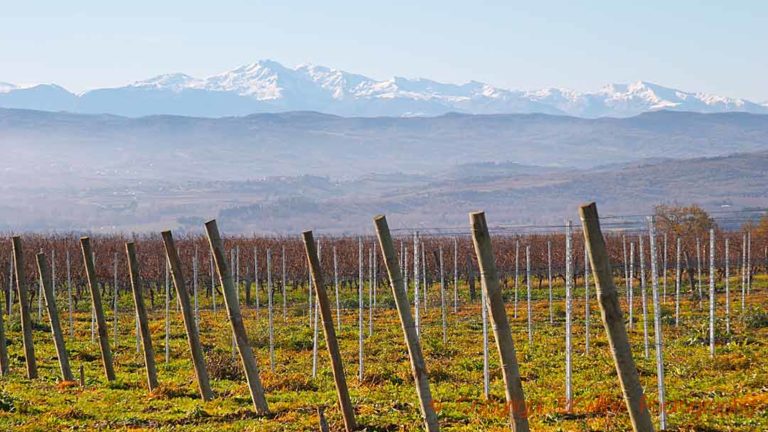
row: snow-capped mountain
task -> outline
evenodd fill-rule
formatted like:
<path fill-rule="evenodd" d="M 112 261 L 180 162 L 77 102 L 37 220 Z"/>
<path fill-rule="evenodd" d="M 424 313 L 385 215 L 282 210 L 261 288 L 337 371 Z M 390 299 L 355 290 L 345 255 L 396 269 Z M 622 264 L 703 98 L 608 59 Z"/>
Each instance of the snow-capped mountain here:
<path fill-rule="evenodd" d="M 474 81 L 463 84 L 442 83 L 427 79 L 411 79 L 399 77 L 381 81 L 361 75 L 317 65 L 302 65 L 290 68 L 272 60 L 264 60 L 205 78 L 198 78 L 179 73 L 162 75 L 122 87 L 97 89 L 76 95 L 54 85 L 22 87 L 0 82 L 0 107 L 115 114 L 134 116 L 169 114 L 210 117 L 233 116 L 264 112 L 301 111 L 315 111 L 346 116 L 430 116 L 453 112 L 480 114 L 511 113 L 542 113 L 592 118 L 597 117 L 627 117 L 650 111 L 669 110 L 709 113 L 722 112 L 768 113 L 768 106 L 741 99 L 681 91 L 642 81 L 626 84 L 610 84 L 594 92 L 584 92 L 555 88 L 526 91 L 505 89 Z"/>
<path fill-rule="evenodd" d="M 10 91 L 15 90 L 18 88 L 16 85 L 8 83 L 2 82 L 0 82 L 0 93 L 6 93 Z"/>

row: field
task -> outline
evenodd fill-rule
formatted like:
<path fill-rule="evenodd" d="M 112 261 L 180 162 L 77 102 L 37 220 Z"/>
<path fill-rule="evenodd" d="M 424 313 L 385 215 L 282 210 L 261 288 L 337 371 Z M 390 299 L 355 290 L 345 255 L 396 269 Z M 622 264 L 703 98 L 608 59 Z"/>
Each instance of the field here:
<path fill-rule="evenodd" d="M 0 428 L 7 430 L 72 430 L 111 429 L 136 430 L 318 430 L 318 407 L 323 409 L 332 430 L 343 430 L 327 353 L 321 334 L 317 378 L 312 378 L 312 333 L 308 312 L 306 283 L 288 284 L 286 316 L 284 320 L 280 288 L 274 290 L 275 366 L 271 371 L 269 359 L 267 296 L 262 286 L 257 311 L 253 291 L 249 303 L 241 300 L 249 339 L 255 349 L 271 412 L 268 416 L 256 416 L 238 358 L 233 357 L 231 332 L 219 292 L 214 313 L 209 283 L 200 283 L 200 333 L 216 398 L 204 403 L 199 397 L 181 316 L 173 297 L 170 310 L 169 359 L 166 363 L 163 298 L 155 299 L 149 315 L 161 386 L 148 394 L 143 361 L 136 344 L 133 305 L 129 292 L 121 290 L 118 297 L 118 343 L 114 344 L 111 289 L 106 284 L 104 302 L 118 379 L 106 382 L 97 343 L 92 342 L 90 307 L 87 298 L 78 302 L 74 317 L 74 336 L 70 337 L 64 285 L 59 288 L 57 300 L 73 369 L 83 368 L 85 386 L 61 381 L 47 318 L 37 319 L 34 299 L 32 313 L 40 379 L 24 379 L 24 362 L 18 313 L 6 323 L 11 373 L 0 381 Z M 731 334 L 725 332 L 723 280 L 719 280 L 716 356 L 709 358 L 707 298 L 701 304 L 684 284 L 679 328 L 674 325 L 673 287 L 662 306 L 668 421 L 670 430 L 763 430 L 768 428 L 768 367 L 763 360 L 767 356 L 768 316 L 765 310 L 768 278 L 756 276 L 742 313 L 738 277 L 731 278 Z M 564 410 L 564 286 L 558 278 L 554 284 L 553 323 L 549 322 L 548 291 L 535 285 L 532 291 L 533 345 L 528 343 L 525 286 L 521 277 L 517 318 L 515 314 L 513 281 L 507 280 L 504 290 L 533 430 L 628 430 L 629 422 L 592 289 L 591 351 L 585 354 L 584 299 L 583 278 L 577 279 L 573 307 L 573 410 Z M 503 383 L 490 329 L 490 396 L 483 396 L 483 359 L 482 324 L 479 299 L 470 300 L 466 279 L 459 279 L 459 309 L 454 313 L 452 279 L 446 286 L 447 344 L 442 339 L 440 280 L 429 283 L 429 303 L 422 313 L 422 344 L 441 427 L 445 430 L 509 430 Z M 342 282 L 339 303 L 343 310 L 339 336 L 345 369 L 359 424 L 369 430 L 418 430 L 423 428 L 403 337 L 388 285 L 380 280 L 371 336 L 368 309 L 364 310 L 364 380 L 358 381 L 358 292 L 351 276 Z M 649 288 L 650 356 L 645 358 L 639 296 L 635 298 L 633 351 L 652 413 L 657 417 L 656 374 Z M 153 288 L 160 294 L 164 289 L 161 280 Z M 332 305 L 336 303 L 332 285 L 329 289 Z M 241 280 L 241 299 L 247 295 Z M 623 279 L 616 282 L 623 294 Z"/>

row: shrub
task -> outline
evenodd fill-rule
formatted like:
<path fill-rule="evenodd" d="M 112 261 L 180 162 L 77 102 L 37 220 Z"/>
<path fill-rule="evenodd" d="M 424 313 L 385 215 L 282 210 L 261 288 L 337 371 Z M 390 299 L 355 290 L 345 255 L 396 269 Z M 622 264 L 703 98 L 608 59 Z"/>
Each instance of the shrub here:
<path fill-rule="evenodd" d="M 206 361 L 207 370 L 210 377 L 214 379 L 235 381 L 244 379 L 244 375 L 240 364 L 238 363 L 236 358 L 233 359 L 230 353 L 227 353 L 221 350 L 213 350 L 207 354 Z"/>
<path fill-rule="evenodd" d="M 762 311 L 754 307 L 751 307 L 742 315 L 741 320 L 743 324 L 746 328 L 755 329 L 768 327 L 768 311 Z"/>
<path fill-rule="evenodd" d="M 0 390 L 0 411 L 7 412 L 16 412 L 16 407 L 15 400 L 12 395 L 11 395 L 4 390 Z"/>

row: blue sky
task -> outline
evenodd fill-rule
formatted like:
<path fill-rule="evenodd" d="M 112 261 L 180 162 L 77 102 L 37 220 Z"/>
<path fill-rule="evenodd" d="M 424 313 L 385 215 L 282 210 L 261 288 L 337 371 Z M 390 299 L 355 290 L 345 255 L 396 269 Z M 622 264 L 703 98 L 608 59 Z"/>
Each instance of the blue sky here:
<path fill-rule="evenodd" d="M 310 62 L 384 79 L 394 76 L 426 77 L 453 83 L 475 79 L 503 87 L 524 89 L 557 86 L 590 91 L 606 83 L 645 80 L 684 89 L 768 102 L 768 1 L 530 1 L 304 1 L 234 1 L 198 2 L 169 0 L 117 2 L 103 1 L 5 1 L 0 4 L 0 81 L 19 83 L 55 82 L 75 91 L 96 87 L 120 85 L 162 73 L 183 72 L 200 77 L 269 57 L 289 66 Z"/>

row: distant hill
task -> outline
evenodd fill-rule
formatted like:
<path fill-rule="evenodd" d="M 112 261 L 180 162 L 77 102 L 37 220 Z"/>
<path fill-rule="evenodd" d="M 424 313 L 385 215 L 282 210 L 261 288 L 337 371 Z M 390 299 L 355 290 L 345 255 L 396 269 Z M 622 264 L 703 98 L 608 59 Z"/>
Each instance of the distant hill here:
<path fill-rule="evenodd" d="M 532 167 L 515 164 L 473 164 L 459 165 L 429 174 L 403 174 L 369 175 L 345 181 L 318 176 L 274 177 L 259 180 L 211 181 L 172 181 L 152 179 L 129 180 L 113 176 L 108 172 L 86 178 L 71 173 L 60 177 L 60 182 L 38 185 L 10 180 L 1 186 L 4 199 L 0 205 L 1 230 L 74 230 L 135 232 L 172 228 L 182 231 L 200 231 L 204 220 L 217 216 L 224 230 L 231 233 L 294 234 L 311 227 L 322 233 L 351 233 L 370 232 L 372 215 L 386 212 L 393 228 L 444 228 L 466 230 L 468 211 L 486 209 L 490 224 L 559 226 L 567 218 L 577 221 L 576 207 L 581 203 L 596 199 L 603 215 L 645 215 L 658 203 L 697 203 L 709 210 L 735 210 L 768 207 L 768 151 L 719 157 L 682 160 L 638 161 L 623 165 L 586 169 Z M 731 216 L 730 224 L 739 225 L 744 220 Z"/>
<path fill-rule="evenodd" d="M 520 115 L 474 115 L 452 114 L 431 118 L 348 118 L 308 112 L 265 114 L 215 119 L 169 116 L 130 118 L 107 115 L 88 115 L 0 109 L 0 168 L 7 186 L 17 182 L 43 184 L 47 182 L 78 185 L 77 179 L 106 178 L 113 180 L 207 181 L 214 180 L 238 181 L 275 176 L 317 175 L 340 179 L 353 179 L 370 174 L 433 174 L 461 164 L 476 163 L 511 163 L 520 165 L 586 169 L 609 164 L 621 164 L 648 158 L 689 158 L 768 150 L 768 116 L 741 113 L 701 114 L 661 111 L 624 119 L 586 119 L 538 114 Z"/>

